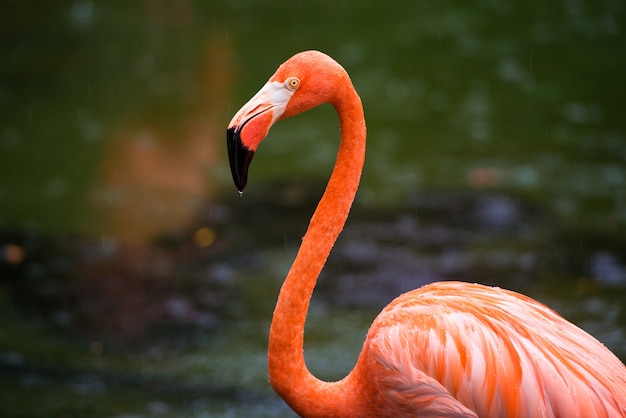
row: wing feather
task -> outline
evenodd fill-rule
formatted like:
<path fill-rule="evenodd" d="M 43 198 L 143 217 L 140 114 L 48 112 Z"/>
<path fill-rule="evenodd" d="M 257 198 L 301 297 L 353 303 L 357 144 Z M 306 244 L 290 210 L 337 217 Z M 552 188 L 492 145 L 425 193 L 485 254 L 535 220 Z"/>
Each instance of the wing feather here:
<path fill-rule="evenodd" d="M 426 416 L 472 416 L 474 410 L 478 416 L 517 417 L 613 417 L 626 416 L 626 408 L 619 399 L 626 399 L 626 367 L 599 342 L 543 305 L 525 296 L 501 289 L 464 283 L 446 282 L 427 286 L 399 297 L 382 312 L 373 324 L 368 337 L 368 348 L 380 367 L 380 390 L 391 403 L 399 403 L 423 414 L 426 406 Z M 444 405 L 448 415 L 436 410 Z"/>

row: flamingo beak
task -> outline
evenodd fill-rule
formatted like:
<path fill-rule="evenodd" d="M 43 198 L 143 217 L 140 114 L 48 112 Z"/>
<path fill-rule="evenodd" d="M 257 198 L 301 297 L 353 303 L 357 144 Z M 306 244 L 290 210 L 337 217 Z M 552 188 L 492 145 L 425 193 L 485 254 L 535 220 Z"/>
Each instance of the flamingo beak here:
<path fill-rule="evenodd" d="M 283 82 L 273 81 L 268 81 L 234 116 L 227 129 L 227 144 L 232 177 L 237 188 L 241 194 L 247 183 L 248 168 L 259 144 L 267 135 L 274 122 L 281 118 L 294 91 L 286 87 Z"/>
<path fill-rule="evenodd" d="M 258 145 L 265 137 L 274 121 L 273 112 L 273 106 L 265 101 L 260 97 L 255 96 L 237 113 L 227 128 L 227 146 L 232 177 L 236 186 L 241 194 L 246 186 L 249 167 Z"/>
<path fill-rule="evenodd" d="M 246 186 L 247 182 L 248 168 L 255 152 L 247 148 L 243 143 L 240 136 L 242 128 L 235 126 L 227 128 L 227 145 L 231 172 L 235 185 L 240 193 L 242 193 Z"/>

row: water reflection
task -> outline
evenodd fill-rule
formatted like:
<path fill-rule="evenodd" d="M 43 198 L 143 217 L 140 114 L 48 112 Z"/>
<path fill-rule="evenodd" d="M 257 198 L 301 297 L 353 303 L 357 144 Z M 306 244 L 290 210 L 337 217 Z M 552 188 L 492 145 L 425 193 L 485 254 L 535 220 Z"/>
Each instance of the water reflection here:
<path fill-rule="evenodd" d="M 219 154 L 216 148 L 222 141 L 221 111 L 228 99 L 232 69 L 229 41 L 223 36 L 213 36 L 206 48 L 206 61 L 202 63 L 200 72 L 205 74 L 199 86 L 206 100 L 178 123 L 176 128 L 168 130 L 140 117 L 111 128 L 112 137 L 106 139 L 95 192 L 94 204 L 102 216 L 100 245 L 92 247 L 91 262 L 85 263 L 80 275 L 89 278 L 81 293 L 87 301 L 81 310 L 96 328 L 136 338 L 160 322 L 170 321 L 192 324 L 202 329 L 212 329 L 218 321 L 213 312 L 221 303 L 210 303 L 203 299 L 217 299 L 215 286 L 211 286 L 212 274 L 187 271 L 187 275 L 199 276 L 195 298 L 190 299 L 184 294 L 189 286 L 177 284 L 176 272 L 183 258 L 191 262 L 216 241 L 215 220 L 203 219 L 199 216 L 215 192 L 215 179 L 207 175 L 208 168 L 217 164 Z M 192 256 L 188 252 L 199 253 Z M 195 245 L 196 250 L 188 248 Z"/>

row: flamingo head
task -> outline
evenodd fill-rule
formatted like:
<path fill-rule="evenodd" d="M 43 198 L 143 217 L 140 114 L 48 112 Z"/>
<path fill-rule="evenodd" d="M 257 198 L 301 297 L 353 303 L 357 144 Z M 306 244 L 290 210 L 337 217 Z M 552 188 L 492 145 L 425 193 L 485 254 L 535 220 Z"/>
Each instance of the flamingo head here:
<path fill-rule="evenodd" d="M 301 113 L 325 102 L 337 103 L 337 78 L 348 78 L 347 73 L 338 63 L 328 56 L 318 51 L 305 51 L 295 55 L 280 66 L 276 72 L 268 81 L 234 116 L 227 129 L 227 145 L 232 176 L 238 190 L 242 193 L 247 183 L 247 174 L 250 163 L 258 146 L 267 135 L 271 127 L 277 121 Z"/>

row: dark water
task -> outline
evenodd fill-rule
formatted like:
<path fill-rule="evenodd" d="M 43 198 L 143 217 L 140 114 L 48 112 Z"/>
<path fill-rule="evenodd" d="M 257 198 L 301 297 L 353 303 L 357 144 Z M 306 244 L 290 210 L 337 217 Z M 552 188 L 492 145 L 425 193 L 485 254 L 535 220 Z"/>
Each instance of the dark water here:
<path fill-rule="evenodd" d="M 440 0 L 376 2 L 174 2 L 153 0 L 138 3 L 81 1 L 32 4 L 6 1 L 0 19 L 0 417 L 294 416 L 267 384 L 265 356 L 269 321 L 278 290 L 333 164 L 338 124 L 328 105 L 275 126 L 254 159 L 247 193 L 240 199 L 232 185 L 225 154 L 225 127 L 236 110 L 265 82 L 276 66 L 297 51 L 314 48 L 329 53 L 347 68 L 363 100 L 368 124 L 368 154 L 361 187 L 352 214 L 314 293 L 306 334 L 306 360 L 318 377 L 340 378 L 353 366 L 369 322 L 395 295 L 434 280 L 459 279 L 508 287 L 541 300 L 601 340 L 622 359 L 626 358 L 626 144 L 623 97 L 626 68 L 626 11 L 622 1 L 521 2 L 486 0 L 470 3 Z"/>

